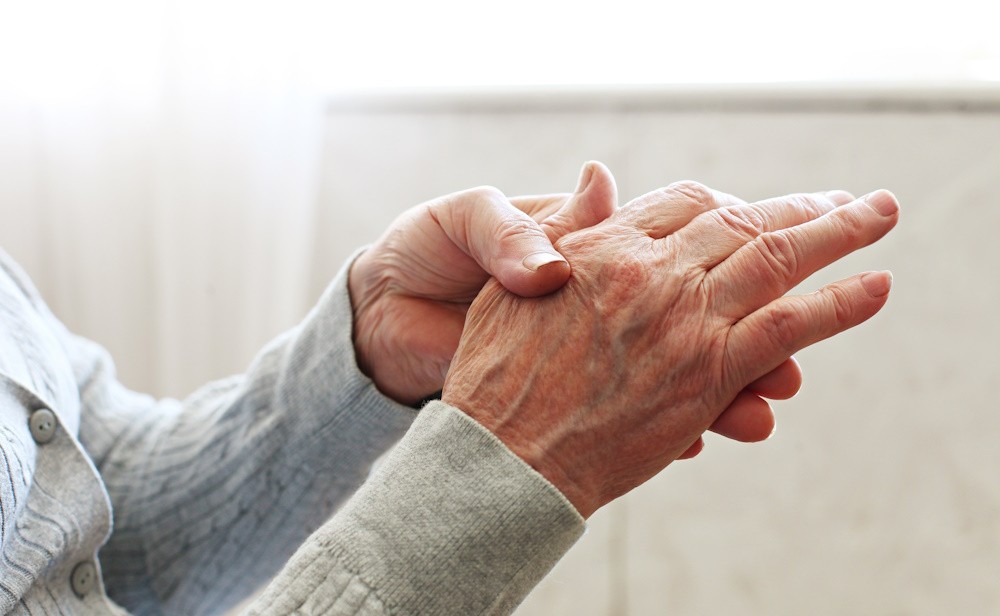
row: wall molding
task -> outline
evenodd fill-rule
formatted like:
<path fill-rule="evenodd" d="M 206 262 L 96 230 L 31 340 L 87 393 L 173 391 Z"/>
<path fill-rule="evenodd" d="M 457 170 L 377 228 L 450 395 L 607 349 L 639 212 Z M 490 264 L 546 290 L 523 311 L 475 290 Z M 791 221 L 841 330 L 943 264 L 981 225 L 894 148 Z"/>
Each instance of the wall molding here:
<path fill-rule="evenodd" d="M 658 112 L 689 113 L 822 113 L 871 114 L 1000 114 L 1000 84 L 943 84 L 904 85 L 843 84 L 691 85 L 646 87 L 623 86 L 599 87 L 522 87 L 467 89 L 383 90 L 343 92 L 331 96 L 328 108 L 330 114 L 355 113 L 473 113 Z"/>

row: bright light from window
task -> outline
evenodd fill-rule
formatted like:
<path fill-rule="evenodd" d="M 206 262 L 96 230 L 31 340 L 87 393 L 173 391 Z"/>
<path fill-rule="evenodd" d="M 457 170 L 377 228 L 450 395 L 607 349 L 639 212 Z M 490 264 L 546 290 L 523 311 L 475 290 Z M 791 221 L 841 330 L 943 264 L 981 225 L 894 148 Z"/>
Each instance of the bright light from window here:
<path fill-rule="evenodd" d="M 839 81 L 952 81 L 1000 79 L 1000 21 L 989 3 L 978 0 L 955 0 L 926 9 L 911 1 L 841 0 L 833 4 L 798 0 L 676 1 L 624 0 L 600 2 L 517 0 L 489 3 L 432 0 L 384 5 L 362 2 L 331 19 L 332 46 L 341 61 L 331 60 L 330 86 L 443 85 L 661 83 Z"/>
<path fill-rule="evenodd" d="M 6 4 L 0 24 L 0 62 L 6 87 L 56 93 L 99 88 L 111 69 L 119 83 L 127 77 L 139 88 L 152 88 L 163 73 L 217 57 L 221 71 L 231 62 L 262 66 L 260 80 L 286 69 L 327 91 L 347 89 L 524 85 L 821 82 L 961 82 L 1000 81 L 1000 28 L 993 2 L 954 0 L 925 9 L 911 0 L 840 0 L 835 4 L 787 0 L 604 0 L 509 0 L 487 3 L 470 0 L 378 1 L 281 0 L 235 2 L 212 0 L 92 0 L 88 2 L 37 0 Z M 269 57 L 281 55 L 280 65 L 267 66 Z M 178 46 L 186 37 L 197 42 Z"/>

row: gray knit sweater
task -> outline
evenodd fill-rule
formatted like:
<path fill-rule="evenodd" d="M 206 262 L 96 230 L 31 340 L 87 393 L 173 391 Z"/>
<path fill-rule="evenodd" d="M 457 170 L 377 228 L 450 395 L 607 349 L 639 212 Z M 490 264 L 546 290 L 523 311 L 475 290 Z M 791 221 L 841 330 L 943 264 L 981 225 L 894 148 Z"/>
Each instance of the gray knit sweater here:
<path fill-rule="evenodd" d="M 129 391 L 117 382 L 112 362 L 103 348 L 69 333 L 50 313 L 24 274 L 3 254 L 0 259 L 0 614 L 115 614 L 125 609 L 137 614 L 210 614 L 223 612 L 273 577 L 264 594 L 250 607 L 251 614 L 508 614 L 582 533 L 583 521 L 563 495 L 460 410 L 436 401 L 417 413 L 385 398 L 355 367 L 345 267 L 305 322 L 264 348 L 245 374 L 208 385 L 184 401 L 159 400 Z M 372 463 L 402 437 L 401 442 L 369 478 Z"/>

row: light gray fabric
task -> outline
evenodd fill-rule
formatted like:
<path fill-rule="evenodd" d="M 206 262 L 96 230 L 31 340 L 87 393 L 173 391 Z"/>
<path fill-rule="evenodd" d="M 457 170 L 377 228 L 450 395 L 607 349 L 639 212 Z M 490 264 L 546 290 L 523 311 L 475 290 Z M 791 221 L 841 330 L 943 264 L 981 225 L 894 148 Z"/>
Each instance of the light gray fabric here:
<path fill-rule="evenodd" d="M 246 374 L 210 384 L 183 401 L 159 400 L 127 390 L 117 382 L 111 360 L 99 346 L 70 334 L 50 313 L 25 275 L 3 254 L 0 258 L 0 614 L 122 614 L 108 597 L 136 614 L 210 614 L 224 611 L 274 575 L 296 553 L 251 611 L 260 614 L 507 614 L 582 532 L 582 520 L 561 494 L 465 414 L 440 402 L 429 405 L 399 446 L 353 499 L 375 460 L 405 433 L 416 413 L 383 397 L 355 366 L 345 268 L 303 323 L 262 350 Z M 38 408 L 50 408 L 60 422 L 52 441 L 39 445 L 32 439 L 27 418 Z M 85 561 L 97 563 L 102 579 L 95 590 L 79 598 L 69 585 L 72 568 Z"/>
<path fill-rule="evenodd" d="M 301 549 L 252 609 L 255 614 L 288 613 L 301 606 L 309 614 L 319 597 L 342 596 L 330 608 L 336 613 L 354 614 L 351 607 L 362 601 L 361 614 L 509 614 L 582 533 L 583 519 L 557 489 L 511 453 L 496 437 L 459 410 L 442 402 L 433 402 L 424 408 L 406 437 L 350 502 Z"/>

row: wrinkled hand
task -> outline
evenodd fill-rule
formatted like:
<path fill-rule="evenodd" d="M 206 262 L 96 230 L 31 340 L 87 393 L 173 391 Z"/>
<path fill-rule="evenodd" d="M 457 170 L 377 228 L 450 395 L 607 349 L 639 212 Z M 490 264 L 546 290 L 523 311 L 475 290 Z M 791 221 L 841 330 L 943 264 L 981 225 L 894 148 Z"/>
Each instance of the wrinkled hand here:
<path fill-rule="evenodd" d="M 370 376 L 383 393 L 402 403 L 412 404 L 440 390 L 459 341 L 468 307 L 491 275 L 512 292 L 528 298 L 549 293 L 561 287 L 569 277 L 571 268 L 551 243 L 569 232 L 588 227 L 605 219 L 617 208 L 617 190 L 611 173 L 600 163 L 585 164 L 575 193 L 509 199 L 495 188 L 483 187 L 447 195 L 415 207 L 402 214 L 378 242 L 354 262 L 348 279 L 355 319 L 354 336 L 356 355 L 361 370 Z"/>
<path fill-rule="evenodd" d="M 826 286 L 811 295 L 783 297 L 792 287 L 817 270 L 886 234 L 898 220 L 898 203 L 884 190 L 838 207 L 842 193 L 791 196 L 757 203 L 717 206 L 719 194 L 693 183 L 680 183 L 637 199 L 597 226 L 566 235 L 555 246 L 571 263 L 574 273 L 561 291 L 535 300 L 514 297 L 491 280 L 469 310 L 463 337 L 444 386 L 443 399 L 470 414 L 561 490 L 584 516 L 649 479 L 672 461 L 697 448 L 701 434 L 712 426 L 724 433 L 727 410 L 742 399 L 759 400 L 754 388 L 769 380 L 797 385 L 796 368 L 787 362 L 795 351 L 852 327 L 873 316 L 885 304 L 891 283 L 889 272 L 869 272 Z M 770 416 L 750 410 L 728 420 Z"/>

